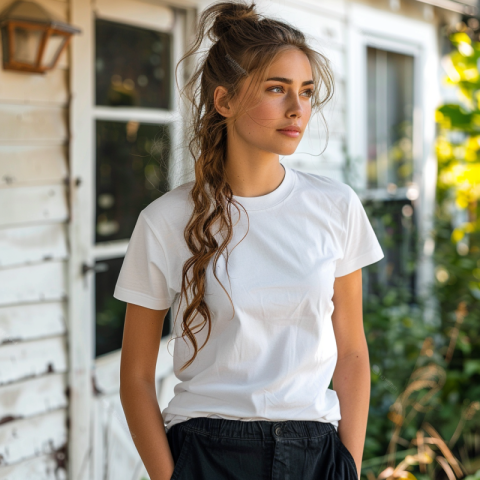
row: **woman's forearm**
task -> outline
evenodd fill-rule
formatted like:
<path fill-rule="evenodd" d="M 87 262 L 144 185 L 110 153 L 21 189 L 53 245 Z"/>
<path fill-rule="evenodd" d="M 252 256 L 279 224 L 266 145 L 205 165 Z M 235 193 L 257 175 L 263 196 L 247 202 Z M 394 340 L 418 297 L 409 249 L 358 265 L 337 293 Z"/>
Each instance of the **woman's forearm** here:
<path fill-rule="evenodd" d="M 156 396 L 155 386 L 151 383 L 136 379 L 122 382 L 120 390 L 121 401 L 132 438 L 148 473 L 151 480 L 170 480 L 174 469 L 174 462 L 168 442 L 163 419 Z"/>
<path fill-rule="evenodd" d="M 336 392 L 340 402 L 341 410 L 341 420 L 339 421 L 338 432 L 342 441 L 352 455 L 357 466 L 357 470 L 360 478 L 361 465 L 363 454 L 369 410 L 371 381 L 368 348 L 352 354 L 338 360 L 337 364 L 333 377 L 333 388 Z"/>

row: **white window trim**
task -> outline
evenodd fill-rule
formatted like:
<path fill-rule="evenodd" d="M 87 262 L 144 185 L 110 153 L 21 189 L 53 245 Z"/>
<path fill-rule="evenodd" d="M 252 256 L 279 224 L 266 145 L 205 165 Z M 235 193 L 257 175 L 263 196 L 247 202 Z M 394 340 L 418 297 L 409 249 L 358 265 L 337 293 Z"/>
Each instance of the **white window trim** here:
<path fill-rule="evenodd" d="M 414 141 L 414 187 L 418 192 L 418 198 L 413 200 L 417 214 L 416 226 L 418 230 L 421 256 L 417 263 L 417 290 L 419 294 L 426 295 L 434 277 L 432 256 L 433 250 L 433 241 L 430 233 L 433 227 L 437 166 L 434 147 L 436 130 L 435 119 L 435 110 L 441 102 L 439 68 L 439 55 L 436 24 L 401 16 L 401 12 L 392 13 L 349 2 L 347 16 L 346 97 L 347 153 L 354 163 L 359 158 L 360 169 L 354 173 L 358 176 L 358 182 L 353 186 L 362 192 L 360 196 L 372 195 L 378 197 L 378 192 L 366 191 L 366 164 L 367 158 L 366 141 L 367 137 L 366 126 L 367 111 L 366 106 L 366 45 L 415 55 L 415 84 L 414 130 L 416 137 Z M 434 322 L 435 299 L 427 300 L 426 321 Z M 404 198 L 409 196 L 409 192 L 399 189 L 397 197 Z"/>

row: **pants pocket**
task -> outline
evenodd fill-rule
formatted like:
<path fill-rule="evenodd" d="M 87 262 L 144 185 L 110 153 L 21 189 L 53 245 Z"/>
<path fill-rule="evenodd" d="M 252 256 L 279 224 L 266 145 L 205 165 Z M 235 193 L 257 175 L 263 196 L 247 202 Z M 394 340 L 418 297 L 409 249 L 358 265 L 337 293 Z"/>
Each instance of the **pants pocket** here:
<path fill-rule="evenodd" d="M 170 480 L 179 480 L 185 464 L 188 457 L 188 453 L 191 445 L 191 432 L 183 429 L 183 426 L 173 426 L 171 430 L 166 434 L 168 439 L 174 461 L 174 469 Z"/>
<path fill-rule="evenodd" d="M 350 452 L 341 440 L 337 431 L 337 443 L 339 451 L 350 467 L 351 471 L 354 476 L 353 478 L 358 479 L 358 473 L 356 464 L 354 459 Z"/>

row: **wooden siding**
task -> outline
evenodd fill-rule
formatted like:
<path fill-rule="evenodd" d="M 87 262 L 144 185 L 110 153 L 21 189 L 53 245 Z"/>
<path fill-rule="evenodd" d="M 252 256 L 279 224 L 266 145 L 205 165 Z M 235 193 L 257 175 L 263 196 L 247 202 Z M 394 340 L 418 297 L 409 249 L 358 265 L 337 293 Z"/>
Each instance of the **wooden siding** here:
<path fill-rule="evenodd" d="M 0 70 L 0 206 L 0 332 L 0 457 L 0 479 L 17 480 L 28 478 L 42 480 L 66 478 L 65 462 L 68 431 L 68 395 L 67 378 L 68 364 L 65 309 L 68 291 L 66 270 L 68 257 L 67 224 L 69 217 L 67 180 L 68 176 L 68 128 L 69 76 L 68 51 L 62 54 L 56 69 L 43 75 Z M 63 20 L 68 21 L 69 5 L 66 0 L 35 0 Z M 0 11 L 12 1 L 0 0 Z"/>
<path fill-rule="evenodd" d="M 33 302 L 30 304 L 17 304 L 12 306 L 0 307 L 0 345 L 12 342 L 17 342 L 27 340 L 32 340 L 54 335 L 61 335 L 66 333 L 65 304 L 59 301 L 47 301 L 40 303 Z"/>
<path fill-rule="evenodd" d="M 66 409 L 58 409 L 56 410 L 36 415 L 30 418 L 26 418 L 13 421 L 0 425 L 0 458 L 3 465 L 10 465 L 36 456 L 42 454 L 48 453 L 53 454 L 63 448 L 67 441 L 66 414 Z M 0 478 L 2 478 L 3 472 L 0 468 Z"/>
<path fill-rule="evenodd" d="M 42 223 L 38 225 L 14 227 L 0 229 L 0 267 L 16 265 L 44 260 L 61 259 L 66 260 L 68 255 L 66 237 L 66 226 L 62 223 Z"/>
<path fill-rule="evenodd" d="M 312 115 L 303 138 L 294 154 L 282 161 L 297 170 L 331 177 L 344 181 L 343 168 L 345 161 L 345 133 L 346 129 L 345 108 L 345 68 L 346 28 L 344 7 L 343 2 L 339 2 L 334 10 L 331 2 L 318 2 L 315 7 L 310 3 L 303 1 L 300 6 L 290 3 L 282 6 L 279 12 L 286 21 L 293 24 L 304 33 L 309 44 L 329 60 L 334 77 L 334 96 L 325 106 L 322 111 L 324 118 L 319 113 Z M 326 146 L 327 136 L 326 126 L 328 129 L 328 143 Z"/>
<path fill-rule="evenodd" d="M 23 480 L 27 479 L 42 480 L 59 480 L 59 478 L 65 478 L 58 474 L 62 471 L 60 465 L 65 464 L 65 454 L 64 450 L 60 448 L 49 454 L 40 454 L 34 457 L 6 467 L 0 468 L 0 479 L 5 480 Z"/>

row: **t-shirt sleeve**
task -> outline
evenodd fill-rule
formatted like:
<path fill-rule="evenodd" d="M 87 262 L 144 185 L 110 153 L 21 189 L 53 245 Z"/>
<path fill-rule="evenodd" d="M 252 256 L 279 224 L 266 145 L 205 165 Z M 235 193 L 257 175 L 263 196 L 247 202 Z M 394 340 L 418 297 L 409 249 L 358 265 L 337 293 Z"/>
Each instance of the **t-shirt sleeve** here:
<path fill-rule="evenodd" d="M 113 296 L 119 300 L 156 310 L 162 310 L 170 307 L 176 293 L 169 285 L 167 263 L 165 252 L 156 234 L 142 211 L 139 216 L 129 242 L 127 250 L 114 291 Z"/>
<path fill-rule="evenodd" d="M 347 184 L 349 193 L 348 204 L 348 212 L 345 219 L 345 228 L 343 242 L 344 247 L 343 252 L 343 256 L 336 261 L 335 277 L 339 277 L 344 276 L 364 267 L 376 262 L 383 258 L 384 254 L 361 201 L 356 192 Z"/>

